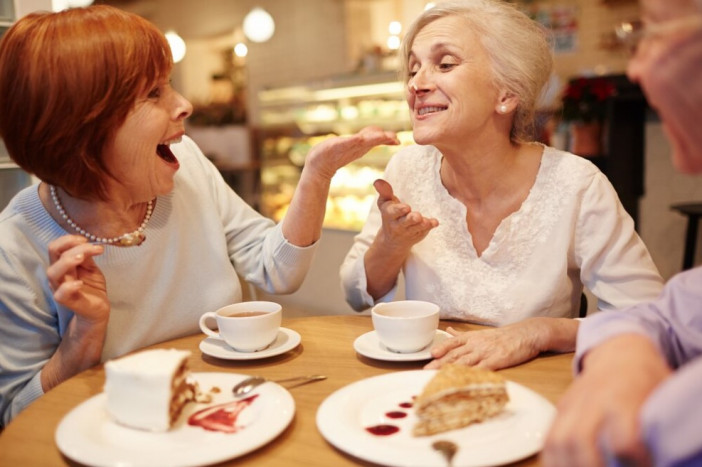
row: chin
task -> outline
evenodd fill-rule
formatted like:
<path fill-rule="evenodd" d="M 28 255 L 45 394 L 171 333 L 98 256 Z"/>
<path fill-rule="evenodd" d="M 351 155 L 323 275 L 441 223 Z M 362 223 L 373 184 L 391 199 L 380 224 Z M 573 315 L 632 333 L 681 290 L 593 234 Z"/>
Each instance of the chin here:
<path fill-rule="evenodd" d="M 419 130 L 419 131 L 415 129 L 413 132 L 413 138 L 416 144 L 421 145 L 428 145 L 432 144 L 436 140 L 435 135 L 427 134 L 429 133 Z"/>

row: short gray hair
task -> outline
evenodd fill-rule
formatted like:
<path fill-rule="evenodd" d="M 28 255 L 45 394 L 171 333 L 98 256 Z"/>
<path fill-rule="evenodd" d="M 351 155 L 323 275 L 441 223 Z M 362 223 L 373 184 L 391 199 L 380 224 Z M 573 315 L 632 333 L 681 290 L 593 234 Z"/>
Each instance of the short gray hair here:
<path fill-rule="evenodd" d="M 533 128 L 536 103 L 539 96 L 550 76 L 553 65 L 553 58 L 546 29 L 519 10 L 513 5 L 501 0 L 455 0 L 437 3 L 434 7 L 424 11 L 409 27 L 400 48 L 400 58 L 402 78 L 407 82 L 409 75 L 409 58 L 414 39 L 421 29 L 437 19 L 449 16 L 460 16 L 467 20 L 470 28 L 479 36 L 492 64 L 492 73 L 497 87 L 519 97 L 519 102 L 510 133 L 510 139 L 514 142 L 529 139 Z"/>

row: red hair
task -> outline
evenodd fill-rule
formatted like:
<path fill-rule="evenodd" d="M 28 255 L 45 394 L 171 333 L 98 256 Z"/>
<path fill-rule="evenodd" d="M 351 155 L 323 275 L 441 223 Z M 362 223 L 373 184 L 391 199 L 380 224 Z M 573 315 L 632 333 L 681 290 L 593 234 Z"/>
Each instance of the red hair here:
<path fill-rule="evenodd" d="M 170 49 L 164 35 L 151 23 L 136 15 L 103 4 L 84 8 L 69 9 L 58 13 L 33 13 L 22 18 L 7 31 L 0 42 L 0 133 L 12 159 L 22 168 L 45 182 L 61 187 L 73 196 L 86 199 L 105 198 L 103 180 L 111 176 L 102 158 L 104 148 L 124 121 L 138 98 L 152 86 L 169 75 L 173 65 Z"/>

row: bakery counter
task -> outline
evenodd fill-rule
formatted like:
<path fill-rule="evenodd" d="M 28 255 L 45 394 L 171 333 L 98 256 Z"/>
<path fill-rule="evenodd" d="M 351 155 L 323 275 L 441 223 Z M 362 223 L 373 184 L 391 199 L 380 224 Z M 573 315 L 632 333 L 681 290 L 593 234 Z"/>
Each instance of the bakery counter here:
<path fill-rule="evenodd" d="M 362 228 L 376 195 L 373 185 L 374 180 L 382 177 L 385 167 L 392 156 L 401 148 L 413 144 L 412 133 L 408 131 L 397 132 L 400 146 L 378 146 L 370 151 L 360 159 L 339 169 L 332 179 L 324 223 L 324 227 L 357 231 Z M 312 136 L 290 136 L 294 132 L 274 133 L 263 131 L 260 145 L 261 151 L 261 213 L 279 222 L 286 213 L 310 148 L 336 134 L 328 134 Z"/>

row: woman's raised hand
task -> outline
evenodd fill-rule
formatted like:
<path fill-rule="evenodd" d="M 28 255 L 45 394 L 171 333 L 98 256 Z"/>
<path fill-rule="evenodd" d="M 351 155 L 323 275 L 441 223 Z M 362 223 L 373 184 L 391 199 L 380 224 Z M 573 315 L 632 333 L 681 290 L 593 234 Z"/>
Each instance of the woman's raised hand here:
<path fill-rule="evenodd" d="M 57 302 L 74 311 L 80 319 L 96 323 L 106 323 L 109 316 L 110 307 L 107 295 L 105 277 L 95 263 L 93 257 L 102 254 L 104 250 L 104 246 L 89 243 L 85 237 L 77 235 L 65 235 L 49 243 L 49 253 L 50 265 L 47 270 L 47 276 L 54 293 L 54 297 Z"/>
<path fill-rule="evenodd" d="M 56 301 L 75 312 L 55 352 L 41 371 L 41 383 L 45 392 L 81 371 L 99 363 L 110 313 L 110 305 L 107 297 L 105 277 L 95 263 L 92 257 L 103 254 L 104 246 L 89 243 L 86 238 L 76 235 L 65 235 L 49 243 L 50 265 L 47 269 L 47 276 Z"/>
<path fill-rule="evenodd" d="M 386 131 L 378 127 L 369 126 L 352 135 L 329 138 L 314 146 L 308 154 L 305 163 L 305 168 L 309 168 L 326 179 L 330 180 L 338 169 L 360 158 L 376 145 L 399 145 L 399 140 L 394 132 Z"/>
<path fill-rule="evenodd" d="M 367 292 L 376 300 L 383 296 L 396 284 L 398 275 L 413 245 L 425 238 L 429 231 L 438 225 L 438 220 L 431 218 L 425 218 L 422 214 L 412 211 L 409 205 L 400 201 L 394 194 L 391 185 L 386 181 L 379 179 L 374 182 L 374 186 L 379 195 L 377 203 L 383 223 L 364 257 L 367 285 Z"/>
<path fill-rule="evenodd" d="M 424 217 L 421 213 L 412 210 L 408 204 L 402 202 L 395 196 L 391 185 L 385 180 L 379 179 L 374 182 L 374 186 L 379 195 L 377 203 L 382 219 L 381 233 L 386 243 L 400 249 L 407 250 L 426 237 L 430 230 L 438 226 L 438 219 Z"/>

